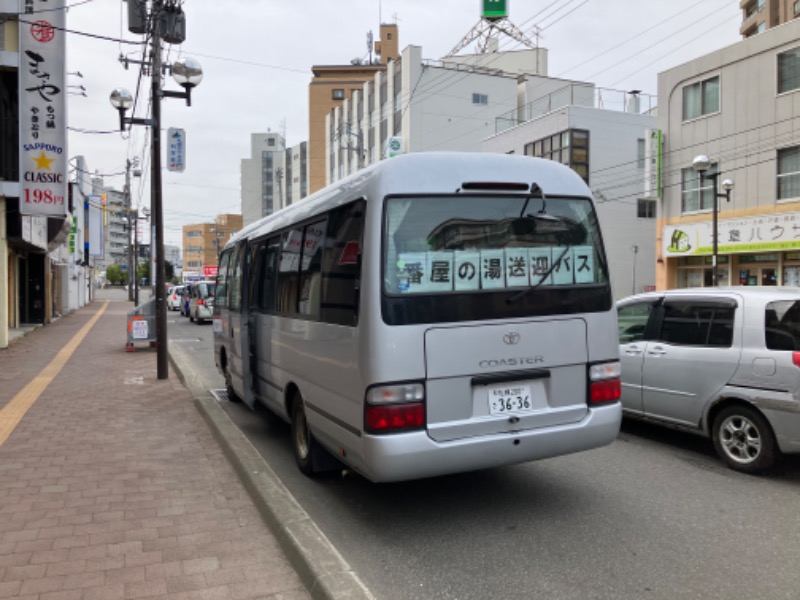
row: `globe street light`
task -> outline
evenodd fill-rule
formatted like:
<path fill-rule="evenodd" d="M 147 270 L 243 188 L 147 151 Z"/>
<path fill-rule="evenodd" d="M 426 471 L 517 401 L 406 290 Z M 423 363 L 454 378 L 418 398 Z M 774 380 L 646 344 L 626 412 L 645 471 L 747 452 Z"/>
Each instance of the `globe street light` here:
<path fill-rule="evenodd" d="M 167 333 L 166 310 L 166 275 L 165 270 L 161 165 L 161 99 L 165 97 L 185 99 L 188 106 L 191 106 L 191 90 L 203 80 L 202 68 L 196 60 L 187 57 L 177 61 L 170 68 L 176 82 L 185 89 L 181 92 L 163 90 L 161 86 L 162 63 L 161 56 L 161 47 L 162 35 L 160 26 L 155 25 L 152 38 L 153 50 L 152 56 L 151 119 L 126 118 L 125 113 L 133 104 L 133 99 L 130 93 L 120 88 L 113 91 L 110 98 L 112 105 L 120 112 L 120 130 L 124 130 L 126 124 L 146 125 L 151 127 L 151 209 L 155 233 L 151 243 L 151 252 L 155 253 L 155 274 L 151 273 L 151 278 L 154 282 L 154 290 L 156 315 L 155 319 L 157 362 L 157 379 L 164 379 L 168 377 Z M 162 7 L 162 0 L 153 0 L 152 12 L 156 14 L 160 12 Z"/>
<path fill-rule="evenodd" d="M 718 180 L 720 172 L 716 170 L 712 173 L 708 173 L 712 163 L 708 156 L 704 155 L 697 155 L 693 161 L 693 169 L 700 175 L 700 188 L 704 179 L 710 179 L 713 184 L 713 204 L 712 227 L 712 286 L 718 286 L 718 199 L 723 196 L 728 203 L 730 200 L 730 193 L 734 186 L 734 182 L 730 179 L 725 179 L 722 184 L 724 194 L 718 193 Z M 702 200 L 702 189 L 699 190 L 700 197 Z"/>

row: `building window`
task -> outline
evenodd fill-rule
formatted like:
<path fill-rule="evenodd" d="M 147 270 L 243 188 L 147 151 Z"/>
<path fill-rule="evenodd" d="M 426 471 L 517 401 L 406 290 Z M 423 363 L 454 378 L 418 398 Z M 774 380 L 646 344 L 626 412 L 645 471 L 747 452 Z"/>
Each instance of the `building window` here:
<path fill-rule="evenodd" d="M 647 199 L 637 199 L 637 218 L 648 218 L 652 219 L 655 218 L 656 206 L 656 201 Z"/>
<path fill-rule="evenodd" d="M 795 0 L 794 4 L 793 5 L 793 12 L 794 16 L 796 16 L 800 15 L 800 0 Z"/>
<path fill-rule="evenodd" d="M 800 47 L 778 54 L 778 93 L 782 93 L 794 90 L 800 88 Z"/>
<path fill-rule="evenodd" d="M 576 129 L 560 132 L 542 139 L 524 145 L 524 155 L 545 158 L 567 165 L 577 172 L 588 185 L 589 179 L 589 131 Z"/>
<path fill-rule="evenodd" d="M 719 76 L 717 76 L 706 80 L 689 85 L 683 88 L 683 119 L 684 121 L 720 111 L 720 83 Z"/>
<path fill-rule="evenodd" d="M 779 200 L 789 198 L 796 198 L 800 197 L 800 146 L 783 149 L 778 151 L 777 197 Z"/>
<path fill-rule="evenodd" d="M 478 105 L 488 105 L 488 95 L 484 94 L 474 93 L 472 95 L 472 103 Z"/>
<path fill-rule="evenodd" d="M 714 205 L 714 200 L 713 181 L 708 178 L 703 179 L 701 183 L 699 174 L 692 168 L 687 168 L 682 170 L 681 186 L 682 196 L 682 212 L 687 213 L 705 210 L 711 210 Z M 715 163 L 710 167 L 710 172 L 715 172 L 717 167 Z"/>
<path fill-rule="evenodd" d="M 275 138 L 271 137 L 269 138 L 267 138 L 267 146 L 270 147 L 274 147 L 276 143 Z"/>
<path fill-rule="evenodd" d="M 202 235 L 202 231 L 196 230 L 191 230 L 186 233 L 186 237 L 190 238 L 193 237 L 201 237 Z"/>
<path fill-rule="evenodd" d="M 336 88 L 332 90 L 332 99 L 335 100 L 344 100 L 345 96 L 345 94 L 344 89 L 340 88 Z"/>
<path fill-rule="evenodd" d="M 645 165 L 645 155 L 646 151 L 645 140 L 646 139 L 640 138 L 637 141 L 637 168 L 644 169 Z"/>

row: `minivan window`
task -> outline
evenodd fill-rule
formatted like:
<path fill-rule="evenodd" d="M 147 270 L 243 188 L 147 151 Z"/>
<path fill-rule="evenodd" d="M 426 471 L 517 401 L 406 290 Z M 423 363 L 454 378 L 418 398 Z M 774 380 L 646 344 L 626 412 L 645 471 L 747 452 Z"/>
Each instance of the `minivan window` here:
<path fill-rule="evenodd" d="M 787 350 L 792 351 L 800 349 L 800 301 L 777 301 L 767 304 L 765 312 L 765 337 L 766 347 L 771 350 Z"/>
<path fill-rule="evenodd" d="M 719 347 L 731 347 L 733 339 L 733 328 L 735 307 L 727 303 L 697 303 L 690 301 L 673 301 L 665 304 L 663 318 L 659 340 L 668 343 L 679 345 Z"/>
<path fill-rule="evenodd" d="M 618 310 L 618 323 L 619 339 L 620 343 L 627 343 L 640 341 L 643 339 L 647 324 L 653 309 L 653 301 L 630 304 L 622 307 Z"/>

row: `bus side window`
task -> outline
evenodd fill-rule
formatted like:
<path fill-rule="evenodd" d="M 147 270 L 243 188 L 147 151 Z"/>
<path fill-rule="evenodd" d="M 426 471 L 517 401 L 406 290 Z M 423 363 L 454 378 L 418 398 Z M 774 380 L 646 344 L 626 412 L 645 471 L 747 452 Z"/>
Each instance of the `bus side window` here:
<path fill-rule="evenodd" d="M 307 225 L 304 229 L 303 245 L 299 281 L 298 313 L 312 317 L 318 317 L 320 312 L 321 278 L 321 264 L 322 246 L 325 236 L 327 221 L 323 220 Z"/>
<path fill-rule="evenodd" d="M 277 283 L 278 283 L 276 308 L 278 312 L 286 314 L 297 314 L 297 299 L 298 277 L 300 265 L 300 254 L 302 246 L 303 228 L 299 227 L 285 232 L 281 237 L 281 252 L 279 261 Z"/>
<path fill-rule="evenodd" d="M 280 255 L 280 237 L 275 237 L 266 241 L 266 246 L 264 256 L 262 262 L 262 270 L 260 274 L 260 280 L 261 290 L 259 306 L 262 310 L 269 311 L 274 311 L 276 307 L 276 294 L 277 284 L 278 262 Z"/>
<path fill-rule="evenodd" d="M 231 263 L 229 284 L 229 309 L 236 312 L 241 312 L 241 294 L 242 272 L 242 261 L 245 247 L 243 245 L 235 251 L 235 254 L 232 258 Z"/>
<path fill-rule="evenodd" d="M 249 263 L 249 273 L 248 288 L 249 294 L 248 305 L 250 313 L 257 310 L 260 305 L 260 300 L 261 288 L 260 281 L 263 268 L 263 260 L 265 252 L 265 241 L 255 243 L 251 248 Z"/>
<path fill-rule="evenodd" d="M 321 317 L 324 322 L 350 326 L 354 326 L 358 323 L 359 293 L 364 221 L 365 202 L 360 201 L 332 211 L 329 216 L 324 249 L 322 276 L 323 280 Z"/>
<path fill-rule="evenodd" d="M 228 307 L 228 288 L 227 286 L 229 277 L 228 270 L 229 263 L 233 250 L 227 250 L 222 253 L 219 260 L 219 265 L 217 279 L 217 285 L 215 307 L 222 309 Z"/>

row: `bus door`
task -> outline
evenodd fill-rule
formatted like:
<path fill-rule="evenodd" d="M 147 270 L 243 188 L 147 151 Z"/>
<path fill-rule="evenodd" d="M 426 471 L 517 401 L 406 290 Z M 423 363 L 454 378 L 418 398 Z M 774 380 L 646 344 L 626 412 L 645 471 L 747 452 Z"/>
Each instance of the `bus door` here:
<path fill-rule="evenodd" d="M 252 374 L 250 366 L 249 308 L 248 259 L 248 245 L 245 240 L 237 247 L 232 265 L 230 315 L 230 364 L 231 372 L 234 378 L 239 378 L 242 383 L 241 399 L 253 409 L 255 401 L 252 384 Z"/>

